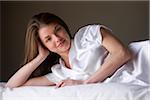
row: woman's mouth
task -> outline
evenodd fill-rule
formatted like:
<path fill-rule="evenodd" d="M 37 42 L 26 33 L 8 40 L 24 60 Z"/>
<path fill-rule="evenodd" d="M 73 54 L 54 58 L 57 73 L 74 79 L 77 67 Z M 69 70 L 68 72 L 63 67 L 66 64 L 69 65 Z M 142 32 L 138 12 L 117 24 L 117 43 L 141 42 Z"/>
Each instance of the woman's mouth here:
<path fill-rule="evenodd" d="M 63 39 L 58 46 L 58 47 L 62 47 L 65 41 L 64 39 Z"/>

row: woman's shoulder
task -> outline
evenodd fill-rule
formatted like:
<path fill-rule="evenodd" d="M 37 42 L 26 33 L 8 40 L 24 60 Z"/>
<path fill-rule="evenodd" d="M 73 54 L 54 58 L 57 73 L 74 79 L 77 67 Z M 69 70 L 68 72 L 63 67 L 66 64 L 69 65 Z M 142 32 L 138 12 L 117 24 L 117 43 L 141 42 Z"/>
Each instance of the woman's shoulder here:
<path fill-rule="evenodd" d="M 83 34 L 83 33 L 86 34 L 93 34 L 94 36 L 94 32 L 96 35 L 97 31 L 99 33 L 101 32 L 99 32 L 101 27 L 102 27 L 111 31 L 111 29 L 107 27 L 107 26 L 103 24 L 96 23 L 94 24 L 87 24 L 79 27 L 75 34 L 75 36 L 80 34 L 80 38 Z"/>
<path fill-rule="evenodd" d="M 102 24 L 86 24 L 88 25 L 81 26 L 78 30 L 74 36 L 74 44 L 79 45 L 79 47 L 86 47 L 90 45 L 91 48 L 93 44 L 94 47 L 94 45 L 99 46 L 101 46 L 102 40 L 102 36 L 100 28 L 102 27 L 111 31 L 111 29 L 110 29 L 104 25 Z"/>
<path fill-rule="evenodd" d="M 78 39 L 82 38 L 82 37 L 87 35 L 93 33 L 93 31 L 97 31 L 97 28 L 100 27 L 101 24 L 86 24 L 86 25 L 79 27 L 76 33 L 75 34 L 74 38 L 78 38 L 76 37 L 80 38 Z"/>
<path fill-rule="evenodd" d="M 94 45 L 99 44 L 101 40 L 100 29 L 101 24 L 87 24 L 89 25 L 85 25 L 79 28 L 74 37 L 74 44 L 79 47 L 84 47 L 82 48 L 89 47 L 87 48 L 92 47 L 92 45 Z"/>
<path fill-rule="evenodd" d="M 80 26 L 77 31 L 77 32 L 85 30 L 89 28 L 92 28 L 97 27 L 102 25 L 100 24 L 85 24 L 87 25 Z"/>

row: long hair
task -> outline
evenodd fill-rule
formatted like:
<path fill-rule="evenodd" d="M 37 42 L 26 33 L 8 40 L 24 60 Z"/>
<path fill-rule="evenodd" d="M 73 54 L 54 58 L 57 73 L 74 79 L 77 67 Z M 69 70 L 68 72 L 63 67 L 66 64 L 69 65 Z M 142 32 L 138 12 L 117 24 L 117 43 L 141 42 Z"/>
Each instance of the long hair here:
<path fill-rule="evenodd" d="M 38 41 L 40 42 L 43 48 L 47 49 L 42 43 L 40 39 L 39 40 L 39 36 L 38 32 L 41 27 L 46 26 L 52 23 L 57 23 L 64 27 L 70 37 L 71 38 L 72 38 L 68 27 L 64 21 L 60 18 L 57 16 L 53 14 L 49 13 L 45 12 L 47 13 L 40 13 L 36 15 L 33 16 L 29 22 L 27 26 L 25 41 L 25 50 L 24 63 L 22 64 L 26 64 L 35 58 L 38 54 L 38 44 L 37 46 Z M 31 77 L 40 76 L 46 74 L 50 71 L 52 65 L 56 64 L 57 62 L 58 64 L 58 60 L 60 56 L 58 54 L 51 52 L 50 53 L 50 54 L 40 66 L 32 73 Z"/>

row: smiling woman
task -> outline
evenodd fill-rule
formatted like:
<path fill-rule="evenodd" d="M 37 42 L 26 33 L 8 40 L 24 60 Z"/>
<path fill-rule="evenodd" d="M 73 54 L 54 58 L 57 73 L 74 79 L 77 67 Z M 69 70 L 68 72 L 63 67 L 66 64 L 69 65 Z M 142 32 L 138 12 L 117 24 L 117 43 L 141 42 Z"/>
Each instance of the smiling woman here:
<path fill-rule="evenodd" d="M 147 80 L 148 74 L 143 74 L 144 72 L 139 75 L 136 73 L 137 67 L 131 64 L 138 63 L 137 59 L 143 59 L 145 57 L 146 61 L 149 60 L 144 56 L 139 56 L 136 58 L 135 56 L 139 54 L 143 55 L 144 50 L 148 48 L 149 41 L 142 42 L 136 43 L 130 49 L 123 44 L 120 40 L 113 35 L 111 30 L 107 27 L 103 25 L 97 24 L 93 24 L 84 26 L 79 29 L 73 39 L 71 36 L 68 28 L 64 21 L 56 15 L 49 13 L 40 13 L 33 16 L 29 23 L 27 27 L 26 40 L 26 45 L 25 61 L 24 66 L 17 71 L 9 80 L 6 85 L 6 87 L 16 87 L 24 85 L 31 85 L 33 86 L 38 85 L 50 86 L 54 85 L 57 87 L 61 87 L 73 85 L 94 83 L 105 82 L 121 82 L 125 83 L 128 82 L 132 84 L 149 85 L 149 80 Z M 52 72 L 50 73 L 31 78 L 30 77 L 38 67 L 43 61 L 47 61 L 47 63 L 53 63 L 50 67 Z M 54 55 L 52 54 L 56 54 L 57 56 L 54 61 L 46 59 L 49 55 Z M 150 63 L 146 62 L 144 66 L 148 66 L 146 68 L 147 69 Z M 131 69 L 135 69 L 134 73 L 130 74 Z M 129 82 L 125 77 L 131 77 Z M 140 69 L 143 64 L 142 62 L 141 65 L 137 65 Z M 137 48 L 138 52 L 132 49 L 133 48 Z M 142 77 L 145 77 L 145 80 L 141 80 Z M 140 77 L 136 79 L 132 77 Z M 43 67 L 46 70 L 47 68 Z M 55 62 L 59 60 L 59 62 Z"/>
<path fill-rule="evenodd" d="M 50 25 L 43 27 L 39 29 L 39 37 L 42 42 L 46 47 L 47 48 L 51 51 L 63 56 L 62 53 L 66 52 L 66 56 L 67 55 L 70 47 L 70 38 L 66 30 L 61 26 L 57 24 L 50 24 Z"/>

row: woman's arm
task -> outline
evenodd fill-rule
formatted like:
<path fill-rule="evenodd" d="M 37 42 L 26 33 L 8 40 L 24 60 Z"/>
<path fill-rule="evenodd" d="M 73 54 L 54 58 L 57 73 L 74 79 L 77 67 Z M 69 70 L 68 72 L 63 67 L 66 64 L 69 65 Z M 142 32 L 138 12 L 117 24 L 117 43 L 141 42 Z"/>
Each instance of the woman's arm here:
<path fill-rule="evenodd" d="M 26 83 L 23 84 L 23 86 L 51 86 L 56 84 L 50 81 L 44 76 L 39 76 L 41 77 L 37 77 L 29 79 Z"/>
<path fill-rule="evenodd" d="M 31 79 L 28 80 L 29 77 L 36 68 L 45 60 L 49 53 L 49 51 L 44 49 L 40 44 L 38 44 L 38 48 L 39 52 L 38 56 L 36 57 L 30 62 L 25 65 L 21 68 L 10 78 L 6 84 L 6 87 L 13 87 L 11 88 L 16 87 L 23 85 L 30 85 L 28 84 L 33 85 L 38 85 L 36 84 L 40 85 L 44 85 L 43 84 L 47 85 L 51 85 L 52 83 L 53 82 L 48 82 L 48 80 L 43 77 L 45 76 Z"/>
<path fill-rule="evenodd" d="M 25 65 L 21 68 L 10 78 L 6 84 L 6 87 L 16 87 L 20 86 L 24 84 L 35 69 L 42 63 L 44 59 L 40 56 L 39 55 L 30 62 Z"/>
<path fill-rule="evenodd" d="M 83 82 L 86 83 L 91 83 L 100 82 L 104 81 L 107 77 L 111 76 L 119 67 L 125 63 L 130 59 L 131 59 L 131 54 L 129 50 L 114 36 L 112 34 L 108 29 L 102 28 L 100 30 L 103 38 L 102 43 L 103 46 L 107 49 L 109 53 L 107 57 L 101 67 L 88 79 Z"/>

